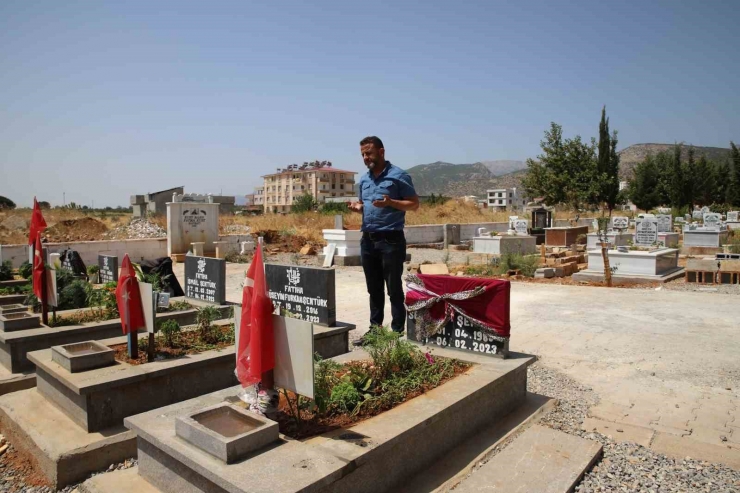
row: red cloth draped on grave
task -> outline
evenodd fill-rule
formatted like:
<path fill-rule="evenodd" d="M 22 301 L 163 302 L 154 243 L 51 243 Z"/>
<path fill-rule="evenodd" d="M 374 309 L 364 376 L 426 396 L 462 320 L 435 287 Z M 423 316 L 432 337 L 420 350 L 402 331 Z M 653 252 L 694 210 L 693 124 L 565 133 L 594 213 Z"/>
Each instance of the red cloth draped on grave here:
<path fill-rule="evenodd" d="M 138 332 L 139 329 L 146 326 L 143 309 L 140 291 L 136 274 L 127 253 L 122 262 L 116 292 L 117 303 L 124 335 L 130 332 Z"/>
<path fill-rule="evenodd" d="M 463 315 L 488 332 L 500 337 L 510 337 L 510 282 L 505 280 L 472 278 L 452 276 L 416 274 L 406 277 L 407 284 L 406 305 L 408 311 L 416 319 L 417 335 L 427 337 L 440 330 L 451 320 L 455 312 Z"/>
<path fill-rule="evenodd" d="M 45 302 L 46 299 L 43 295 L 43 282 L 46 271 L 43 256 L 43 252 L 40 239 L 40 234 L 37 234 L 35 241 L 32 275 L 33 283 L 33 290 L 39 301 Z"/>
<path fill-rule="evenodd" d="M 258 244 L 253 260 L 247 272 L 245 284 L 243 291 L 241 319 L 239 330 L 239 345 L 237 349 L 237 377 L 243 387 L 256 384 L 262 380 L 262 374 L 274 369 L 275 363 L 274 334 L 272 320 L 274 306 L 268 295 L 262 256 L 262 245 Z"/>

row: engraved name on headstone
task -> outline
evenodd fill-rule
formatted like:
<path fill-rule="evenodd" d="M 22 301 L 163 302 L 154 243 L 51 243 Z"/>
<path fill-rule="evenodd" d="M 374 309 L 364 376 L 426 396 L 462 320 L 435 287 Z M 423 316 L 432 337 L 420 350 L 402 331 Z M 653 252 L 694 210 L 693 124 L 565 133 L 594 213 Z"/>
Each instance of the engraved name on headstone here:
<path fill-rule="evenodd" d="M 102 285 L 109 282 L 118 282 L 118 257 L 114 255 L 113 256 L 107 255 L 98 255 L 99 281 Z"/>
<path fill-rule="evenodd" d="M 294 317 L 321 325 L 336 326 L 336 305 L 335 270 L 330 268 L 320 268 L 278 264 L 265 264 L 265 271 L 268 287 L 268 294 L 279 313 L 283 309 L 287 310 Z"/>
<path fill-rule="evenodd" d="M 514 222 L 514 231 L 515 229 L 517 235 L 527 235 L 528 233 L 528 228 L 529 224 L 528 220 L 524 219 L 516 219 Z"/>
<path fill-rule="evenodd" d="M 703 219 L 704 227 L 707 229 L 719 230 L 721 223 L 721 214 L 717 213 L 703 213 Z"/>
<path fill-rule="evenodd" d="M 189 255 L 185 259 L 185 297 L 193 299 L 200 300 L 221 305 L 225 303 L 225 292 L 226 264 L 225 260 L 206 257 L 201 257 Z"/>
<path fill-rule="evenodd" d="M 629 218 L 621 216 L 612 216 L 612 229 L 617 230 L 624 230 L 628 229 L 629 223 Z"/>
<path fill-rule="evenodd" d="M 508 338 L 487 334 L 466 317 L 456 312 L 441 332 L 429 338 L 425 344 L 468 351 L 480 354 L 504 358 L 508 357 L 509 343 Z M 419 342 L 425 341 L 417 341 L 414 315 L 410 312 L 407 317 L 407 335 L 408 339 Z"/>
<path fill-rule="evenodd" d="M 636 245 L 646 246 L 650 246 L 658 242 L 658 219 L 655 217 L 646 217 L 636 219 L 635 242 Z"/>

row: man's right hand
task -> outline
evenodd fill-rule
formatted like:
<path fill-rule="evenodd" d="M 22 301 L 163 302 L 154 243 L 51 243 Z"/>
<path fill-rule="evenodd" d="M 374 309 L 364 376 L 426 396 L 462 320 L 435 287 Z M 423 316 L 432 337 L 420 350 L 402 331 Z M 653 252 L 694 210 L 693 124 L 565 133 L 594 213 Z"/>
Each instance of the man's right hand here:
<path fill-rule="evenodd" d="M 359 201 L 355 201 L 357 202 L 350 202 L 349 204 L 349 208 L 351 211 L 358 212 L 362 212 L 363 208 L 363 203 Z"/>

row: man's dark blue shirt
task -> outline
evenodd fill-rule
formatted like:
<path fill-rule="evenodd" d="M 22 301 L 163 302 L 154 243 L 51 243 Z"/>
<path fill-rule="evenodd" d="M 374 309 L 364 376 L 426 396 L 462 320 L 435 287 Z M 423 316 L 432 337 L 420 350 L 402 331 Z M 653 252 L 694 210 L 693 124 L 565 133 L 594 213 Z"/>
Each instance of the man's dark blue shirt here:
<path fill-rule="evenodd" d="M 368 232 L 395 231 L 403 230 L 405 221 L 405 211 L 401 211 L 390 206 L 380 208 L 373 206 L 373 201 L 382 200 L 384 195 L 395 200 L 408 199 L 417 195 L 416 194 L 411 177 L 403 170 L 386 161 L 386 166 L 379 176 L 375 177 L 372 170 L 361 176 L 359 184 L 359 199 L 363 204 L 363 218 L 362 231 Z"/>

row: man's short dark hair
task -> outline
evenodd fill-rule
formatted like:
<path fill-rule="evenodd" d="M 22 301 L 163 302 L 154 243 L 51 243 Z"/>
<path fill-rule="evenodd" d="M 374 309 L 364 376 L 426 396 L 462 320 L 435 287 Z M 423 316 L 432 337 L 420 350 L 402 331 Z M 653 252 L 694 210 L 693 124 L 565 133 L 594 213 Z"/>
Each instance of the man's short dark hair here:
<path fill-rule="evenodd" d="M 377 149 L 385 148 L 384 147 L 382 140 L 376 136 L 370 136 L 363 138 L 360 142 L 360 146 L 365 146 L 363 145 L 371 144 Z"/>

